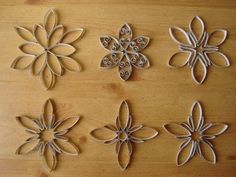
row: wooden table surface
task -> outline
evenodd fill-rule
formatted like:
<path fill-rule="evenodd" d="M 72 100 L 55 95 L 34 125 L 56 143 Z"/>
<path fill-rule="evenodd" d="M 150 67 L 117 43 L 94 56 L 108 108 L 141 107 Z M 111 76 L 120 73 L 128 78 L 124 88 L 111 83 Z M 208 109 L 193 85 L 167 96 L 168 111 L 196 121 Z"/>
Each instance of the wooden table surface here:
<path fill-rule="evenodd" d="M 164 0 L 158 1 L 150 0 L 120 1 L 102 0 L 95 1 L 89 0 L 51 0 L 0 0 L 0 9 L 0 108 L 0 177 L 45 177 L 49 176 L 62 177 L 94 177 L 98 176 L 109 177 L 127 176 L 132 177 L 231 177 L 235 177 L 236 157 L 236 68 L 235 62 L 236 54 L 236 1 L 232 0 L 197 0 Z M 18 25 L 29 27 L 36 23 L 41 23 L 44 15 L 52 7 L 60 14 L 60 23 L 69 28 L 84 27 L 86 31 L 84 37 L 75 44 L 78 51 L 73 57 L 79 60 L 83 68 L 82 72 L 76 73 L 67 72 L 64 76 L 59 78 L 53 90 L 46 91 L 42 88 L 38 77 L 31 76 L 28 71 L 21 71 L 10 69 L 11 62 L 21 53 L 16 47 L 24 41 L 15 33 L 13 26 Z M 75 144 L 80 148 L 81 152 L 80 156 L 68 156 L 63 154 L 59 155 L 59 164 L 56 171 L 49 173 L 43 169 L 38 153 L 19 156 L 14 154 L 17 147 L 22 144 L 27 136 L 24 130 L 16 121 L 15 117 L 19 115 L 30 115 L 34 117 L 40 116 L 43 104 L 47 98 L 53 98 L 57 106 L 57 112 L 59 119 L 70 115 L 81 115 L 82 119 L 71 131 L 68 135 Z M 197 14 L 204 19 L 207 30 L 211 32 L 220 28 L 228 29 L 228 38 L 220 49 L 229 56 L 232 66 L 225 69 L 211 67 L 206 82 L 200 86 L 194 83 L 191 77 L 189 68 L 172 70 L 167 67 L 167 63 L 172 54 L 177 51 L 176 45 L 169 36 L 168 28 L 175 25 L 187 28 L 190 21 Z M 217 138 L 214 142 L 217 159 L 217 165 L 209 164 L 198 157 L 194 158 L 188 163 L 180 168 L 175 165 L 175 157 L 180 142 L 164 131 L 163 124 L 175 121 L 179 122 L 186 121 L 191 105 L 195 100 L 199 100 L 204 107 L 204 114 L 208 122 L 224 122 L 229 124 L 230 128 L 222 135 Z M 129 100 L 134 121 L 156 128 L 160 133 L 156 139 L 135 146 L 135 150 L 130 167 L 123 173 L 118 166 L 113 145 L 106 146 L 96 141 L 90 137 L 89 132 L 93 129 L 108 123 L 114 123 L 119 104 L 125 99 Z M 151 37 L 151 43 L 144 51 L 151 63 L 151 69 L 135 71 L 130 81 L 123 82 L 118 78 L 116 69 L 104 70 L 98 67 L 101 59 L 107 52 L 99 45 L 99 36 L 109 34 L 117 37 L 117 31 L 126 21 L 133 26 L 135 35 L 145 35 Z"/>

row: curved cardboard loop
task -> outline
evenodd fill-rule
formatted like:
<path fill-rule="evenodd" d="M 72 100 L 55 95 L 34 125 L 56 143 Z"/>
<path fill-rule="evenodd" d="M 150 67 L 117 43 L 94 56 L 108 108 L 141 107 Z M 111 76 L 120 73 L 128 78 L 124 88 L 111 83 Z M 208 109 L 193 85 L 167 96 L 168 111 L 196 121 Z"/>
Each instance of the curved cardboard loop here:
<path fill-rule="evenodd" d="M 120 28 L 119 33 L 119 42 L 121 46 L 125 49 L 128 47 L 132 39 L 132 30 L 130 26 L 128 25 L 130 24 L 125 24 Z"/>
<path fill-rule="evenodd" d="M 181 51 L 182 52 L 178 52 L 174 54 L 173 54 L 168 62 L 168 67 L 177 68 L 184 67 L 189 61 L 192 56 L 192 53 L 191 52 Z"/>
<path fill-rule="evenodd" d="M 120 128 L 123 129 L 127 129 L 127 126 L 130 126 L 132 122 L 131 123 L 131 119 L 129 109 L 128 103 L 125 101 L 123 101 L 120 105 L 119 110 L 119 114 L 117 118 L 118 123 Z"/>
<path fill-rule="evenodd" d="M 123 48 L 121 46 L 118 40 L 112 36 L 108 35 L 104 36 L 101 36 L 100 39 L 100 43 L 102 47 L 111 52 L 115 52 L 122 51 Z"/>
<path fill-rule="evenodd" d="M 104 126 L 104 127 L 99 128 L 95 129 L 90 132 L 90 135 L 96 139 L 97 140 L 104 142 L 114 142 L 111 140 L 113 140 L 117 137 L 117 133 L 109 128 L 108 128 Z"/>
<path fill-rule="evenodd" d="M 178 138 L 185 137 L 187 137 L 191 135 L 191 134 L 188 129 L 180 124 L 176 123 L 168 123 L 170 124 L 165 124 L 164 126 L 165 130 Z"/>
<path fill-rule="evenodd" d="M 64 141 L 60 139 L 55 139 L 55 143 L 60 150 L 62 152 L 68 155 L 77 155 L 79 154 L 79 150 L 77 146 L 71 142 L 67 141 Z"/>
<path fill-rule="evenodd" d="M 212 123 L 211 125 L 206 128 L 205 129 L 202 133 L 203 135 L 210 136 L 217 136 L 222 134 L 228 129 L 228 125 L 224 123 Z"/>
<path fill-rule="evenodd" d="M 139 51 L 142 51 L 149 44 L 150 38 L 145 36 L 140 36 L 133 39 L 132 38 L 132 31 L 131 27 L 127 24 L 124 24 L 119 31 L 119 38 L 117 39 L 112 36 L 107 35 L 105 36 L 100 37 L 100 43 L 102 47 L 103 47 L 110 52 L 110 53 L 103 57 L 100 63 L 100 67 L 105 68 L 112 68 L 116 66 L 118 66 L 118 70 L 120 79 L 124 81 L 127 81 L 130 77 L 132 73 L 132 68 L 133 66 L 139 69 L 145 69 L 150 67 L 150 64 L 148 58 Z"/>
<path fill-rule="evenodd" d="M 139 138 L 138 138 L 131 136 L 130 137 L 130 141 L 134 143 L 141 144 L 139 143 L 144 143 L 145 141 Z"/>
<path fill-rule="evenodd" d="M 196 52 L 195 51 L 191 51 L 190 50 L 191 54 L 189 57 L 187 64 L 188 67 L 192 69 L 194 66 L 198 57 L 197 56 Z M 183 52 L 185 50 L 184 48 Z"/>
<path fill-rule="evenodd" d="M 29 130 L 31 130 L 35 132 L 36 132 L 40 129 L 39 128 L 38 124 L 34 121 L 35 120 L 27 116 L 17 116 L 16 119 L 18 123 L 19 123 L 24 127 Z"/>
<path fill-rule="evenodd" d="M 42 45 L 41 47 L 38 43 L 32 42 L 26 42 L 24 43 L 23 43 L 18 47 L 19 49 L 20 50 L 24 53 L 28 55 L 32 55 L 35 56 L 41 54 L 43 50 Z"/>
<path fill-rule="evenodd" d="M 117 131 L 117 127 L 114 126 L 110 124 L 106 124 L 108 125 L 103 126 L 109 130 L 116 132 Z"/>
<path fill-rule="evenodd" d="M 176 162 L 177 166 L 181 166 L 187 163 L 190 159 L 194 150 L 194 143 L 193 141 L 189 141 L 189 140 L 185 142 L 181 145 L 181 149 L 180 147 L 176 157 Z"/>
<path fill-rule="evenodd" d="M 58 23 L 58 18 L 56 12 L 52 9 L 51 9 L 45 14 L 44 19 L 44 25 L 43 23 L 45 30 L 46 30 L 49 35 L 52 30 L 53 32 L 53 30 Z"/>
<path fill-rule="evenodd" d="M 202 126 L 199 130 L 202 134 L 206 129 L 207 129 L 212 126 L 212 123 L 206 123 L 203 125 Z"/>
<path fill-rule="evenodd" d="M 49 35 L 48 38 L 49 49 L 50 48 L 55 45 L 59 43 L 60 43 L 60 41 L 64 33 L 64 26 L 62 25 L 58 25 L 58 27 L 57 25 Z"/>
<path fill-rule="evenodd" d="M 30 55 L 26 55 L 22 56 L 19 56 L 15 59 L 11 65 L 11 68 L 16 69 L 23 70 L 29 68 L 31 66 L 34 59 L 34 56 Z"/>
<path fill-rule="evenodd" d="M 144 36 L 140 36 L 135 38 L 130 42 L 129 47 L 135 52 L 137 52 L 142 50 L 146 48 L 149 43 L 150 39 L 149 37 Z"/>
<path fill-rule="evenodd" d="M 69 56 L 73 54 L 76 50 L 75 47 L 74 47 L 71 45 L 63 43 L 58 43 L 58 44 L 54 46 L 49 50 L 56 55 Z"/>
<path fill-rule="evenodd" d="M 49 41 L 48 40 L 48 36 L 47 32 L 45 28 L 39 24 L 35 24 L 34 27 L 33 34 L 36 39 L 37 43 L 41 45 L 43 48 L 47 48 L 48 46 Z"/>
<path fill-rule="evenodd" d="M 55 135 L 54 133 L 55 139 L 61 139 L 59 140 L 64 141 L 68 142 L 69 140 L 69 138 L 64 136 L 65 135 L 59 135 L 56 133 Z"/>
<path fill-rule="evenodd" d="M 35 40 L 34 36 L 31 31 L 23 27 L 19 26 L 15 26 L 14 28 L 18 35 L 23 39 L 29 42 L 35 42 Z"/>
<path fill-rule="evenodd" d="M 189 123 L 190 119 L 190 115 L 188 118 L 188 123 L 183 122 L 178 124 L 180 125 L 188 131 L 191 132 L 193 131 L 193 129 Z"/>
<path fill-rule="evenodd" d="M 227 56 L 221 52 L 210 52 L 205 54 L 207 55 L 207 56 L 211 62 L 211 64 L 212 64 L 217 67 L 221 67 L 223 68 L 228 67 L 230 66 L 230 62 Z"/>
<path fill-rule="evenodd" d="M 117 157 L 118 163 L 120 167 L 123 171 L 127 168 L 130 162 L 132 153 L 132 144 L 128 142 L 123 142 L 121 143 L 120 143 L 117 150 L 118 154 Z"/>
<path fill-rule="evenodd" d="M 192 140 L 191 137 L 185 137 L 184 139 L 183 137 L 183 142 L 180 144 L 179 149 L 181 149 L 188 145 Z"/>
<path fill-rule="evenodd" d="M 216 138 L 215 136 L 209 136 L 211 137 L 204 136 L 200 137 L 202 138 L 204 142 L 208 144 L 209 146 L 213 148 L 214 147 L 211 141 L 209 140 L 212 140 Z M 199 149 L 199 155 L 202 156 L 200 148 L 200 145 L 198 145 Z"/>
<path fill-rule="evenodd" d="M 43 115 L 45 123 L 47 128 L 51 128 L 54 123 L 55 119 L 53 104 L 52 100 L 50 99 L 48 99 L 45 103 L 43 107 Z"/>
<path fill-rule="evenodd" d="M 46 53 L 43 53 L 35 57 L 33 63 L 32 61 L 31 70 L 32 75 L 40 75 L 40 74 L 44 69 L 46 65 L 47 55 Z"/>
<path fill-rule="evenodd" d="M 141 129 L 143 126 L 142 124 L 136 124 L 138 125 L 131 126 L 129 130 L 129 133 L 132 133 Z"/>
<path fill-rule="evenodd" d="M 132 66 L 130 62 L 127 57 L 124 56 L 120 61 L 118 66 L 119 76 L 123 81 L 125 81 L 129 79 L 132 73 Z"/>
<path fill-rule="evenodd" d="M 128 55 L 127 53 L 127 57 L 128 57 L 130 62 L 135 68 L 140 69 L 145 69 L 150 67 L 150 65 L 149 61 L 147 57 L 141 53 L 137 53 L 133 54 L 129 53 Z"/>
<path fill-rule="evenodd" d="M 220 45 L 226 40 L 227 36 L 227 31 L 223 29 L 218 29 L 220 30 L 216 30 L 209 35 L 208 41 L 208 45 L 213 46 L 218 46 Z"/>
<path fill-rule="evenodd" d="M 58 136 L 62 136 L 69 132 L 68 128 L 67 130 L 64 130 L 55 132 L 55 135 Z"/>
<path fill-rule="evenodd" d="M 56 153 L 50 144 L 51 143 L 47 143 L 44 149 L 43 153 L 42 157 L 41 155 L 42 161 L 43 163 L 47 170 L 48 169 L 50 171 L 56 170 L 55 169 L 57 165 L 57 158 Z"/>
<path fill-rule="evenodd" d="M 37 134 L 38 135 L 33 135 L 33 136 L 27 139 L 26 138 L 26 142 L 29 142 L 39 139 L 39 135 Z"/>
<path fill-rule="evenodd" d="M 195 101 L 192 106 L 191 108 L 190 115 L 191 122 L 193 130 L 195 131 L 199 130 L 202 126 L 204 122 L 203 115 L 203 111 L 201 105 L 198 101 Z"/>
<path fill-rule="evenodd" d="M 39 139 L 35 138 L 31 138 L 30 142 L 29 140 L 24 143 L 20 146 L 18 147 L 15 153 L 16 154 L 27 154 L 32 152 L 38 150 L 39 146 Z"/>
<path fill-rule="evenodd" d="M 61 63 L 56 55 L 50 52 L 48 52 L 47 60 L 47 64 L 51 71 L 57 76 L 61 76 L 63 73 L 63 69 L 61 65 Z"/>
<path fill-rule="evenodd" d="M 104 144 L 109 144 L 107 145 L 117 143 L 119 141 L 118 138 L 113 138 L 115 139 L 106 140 L 105 139 Z"/>
<path fill-rule="evenodd" d="M 54 86 L 55 82 L 55 76 L 53 72 L 49 69 L 50 68 L 46 66 L 40 74 L 42 83 L 46 89 L 46 90 L 50 89 Z"/>
<path fill-rule="evenodd" d="M 57 56 L 61 64 L 64 69 L 72 72 L 77 72 L 81 71 L 82 68 L 78 61 L 77 61 L 74 59 L 70 57 L 65 56 L 61 56 L 59 55 Z"/>
<path fill-rule="evenodd" d="M 45 15 L 43 24 L 35 24 L 33 28 L 32 33 L 31 31 L 19 26 L 14 27 L 16 31 L 26 42 L 20 45 L 19 44 L 19 49 L 24 53 L 28 55 L 24 56 L 20 56 L 15 59 L 11 65 L 12 68 L 17 69 L 26 69 L 30 67 L 32 75 L 40 75 L 43 84 L 46 89 L 52 89 L 56 82 L 56 76 L 62 76 L 65 70 L 76 71 L 80 71 L 81 68 L 78 62 L 70 57 L 76 50 L 74 46 L 70 44 L 83 36 L 84 30 L 85 29 L 79 28 L 67 31 L 64 31 L 64 25 L 58 25 L 57 15 L 54 10 L 50 9 Z M 31 62 L 27 60 L 32 54 L 33 59 Z M 61 58 L 62 60 L 63 63 L 61 63 Z"/>
<path fill-rule="evenodd" d="M 43 130 L 47 129 L 47 126 L 45 121 L 44 114 L 42 114 L 39 119 L 38 122 L 40 127 L 43 127 L 39 130 Z"/>
<path fill-rule="evenodd" d="M 69 44 L 74 42 L 82 37 L 85 31 L 85 30 L 81 28 L 77 28 L 77 29 L 70 30 L 65 33 L 64 34 L 61 39 L 61 42 L 64 43 Z"/>
<path fill-rule="evenodd" d="M 196 42 L 201 40 L 205 30 L 205 26 L 203 21 L 202 20 L 199 16 L 195 16 L 191 21 L 189 25 L 189 29 L 190 31 L 193 35 L 194 39 Z"/>
<path fill-rule="evenodd" d="M 55 141 L 55 139 L 53 139 L 50 143 L 51 148 L 56 152 L 60 154 L 62 153 L 62 152 L 60 148 Z"/>
<path fill-rule="evenodd" d="M 23 70 L 29 68 L 31 66 L 34 59 L 34 56 L 32 55 L 26 55 L 22 56 L 18 56 L 13 62 L 12 61 L 11 68 L 16 69 Z"/>
<path fill-rule="evenodd" d="M 100 67 L 104 68 L 108 68 L 108 69 L 118 66 L 120 61 L 124 56 L 121 52 L 112 52 L 114 53 L 110 53 L 104 56 L 101 61 L 100 63 Z"/>
<path fill-rule="evenodd" d="M 172 39 L 172 40 L 181 45 L 186 46 L 190 45 L 191 43 L 191 42 L 187 33 L 182 28 L 176 27 L 171 27 L 170 29 L 169 27 L 169 32 L 170 36 Z"/>
<path fill-rule="evenodd" d="M 35 119 L 34 122 L 38 125 L 39 129 L 39 130 L 43 130 L 45 128 L 43 124 L 41 119 L 43 118 L 41 116 L 40 119 Z"/>
<path fill-rule="evenodd" d="M 142 140 L 144 141 L 149 140 L 155 138 L 158 134 L 158 133 L 155 129 L 148 127 L 143 126 L 142 128 L 137 131 L 135 131 L 132 133 L 132 137 L 136 137 L 134 138 Z"/>
<path fill-rule="evenodd" d="M 201 84 L 205 81 L 207 74 L 207 68 L 203 61 L 199 59 L 198 59 L 194 65 L 192 69 L 191 67 L 191 74 L 193 79 L 196 83 L 200 85 Z"/>
<path fill-rule="evenodd" d="M 80 119 L 80 118 L 79 116 L 75 116 L 73 117 L 69 117 L 59 121 L 56 123 L 55 124 L 53 128 L 57 131 L 69 130 L 77 124 Z"/>
<path fill-rule="evenodd" d="M 216 156 L 214 151 L 210 145 L 204 141 L 202 141 L 199 143 L 199 147 L 201 148 L 199 148 L 201 152 L 201 157 L 210 163 L 215 164 L 216 162 Z"/>

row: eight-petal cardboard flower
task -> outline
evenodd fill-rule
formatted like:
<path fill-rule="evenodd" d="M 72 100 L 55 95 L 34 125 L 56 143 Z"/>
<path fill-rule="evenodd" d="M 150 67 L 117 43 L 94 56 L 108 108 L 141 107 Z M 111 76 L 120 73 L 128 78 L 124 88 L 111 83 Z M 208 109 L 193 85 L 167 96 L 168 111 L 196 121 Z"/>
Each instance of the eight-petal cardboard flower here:
<path fill-rule="evenodd" d="M 204 120 L 203 113 L 201 105 L 197 100 L 193 105 L 190 112 L 190 116 L 188 118 L 188 122 L 176 123 L 172 123 L 164 125 L 164 127 L 167 131 L 175 136 L 179 139 L 183 141 L 179 148 L 176 158 L 176 164 L 179 166 L 183 165 L 189 161 L 195 154 L 197 154 L 202 158 L 211 163 L 215 164 L 216 162 L 216 157 L 211 140 L 215 139 L 217 136 L 225 132 L 228 127 L 229 126 L 223 123 L 205 123 Z"/>
<path fill-rule="evenodd" d="M 104 56 L 100 64 L 100 67 L 107 68 L 112 68 L 118 66 L 119 75 L 122 80 L 125 81 L 129 79 L 132 73 L 132 68 L 133 66 L 138 69 L 145 69 L 149 67 L 150 65 L 148 58 L 140 52 L 148 45 L 149 41 L 149 37 L 144 36 L 140 36 L 133 39 L 132 34 L 133 33 L 131 28 L 128 24 L 124 24 L 121 28 L 119 32 L 119 38 L 117 39 L 114 37 L 109 35 L 100 37 L 100 42 L 103 47 L 110 53 L 105 56 Z"/>
<path fill-rule="evenodd" d="M 128 166 L 130 162 L 133 151 L 133 143 L 142 143 L 148 140 L 155 138 L 158 134 L 158 133 L 155 129 L 148 127 L 141 125 L 143 124 L 132 125 L 132 118 L 129 112 L 129 107 L 126 101 L 123 101 L 120 106 L 119 110 L 119 114 L 116 119 L 116 124 L 115 126 L 111 125 L 106 125 L 103 127 L 95 129 L 90 133 L 93 137 L 100 141 L 101 141 L 105 144 L 116 144 L 115 150 L 117 157 L 118 163 L 122 170 L 125 170 Z"/>
<path fill-rule="evenodd" d="M 16 150 L 16 154 L 27 154 L 34 151 L 38 151 L 41 158 L 45 167 L 51 171 L 55 169 L 57 164 L 57 155 L 63 153 L 70 155 L 78 155 L 79 151 L 77 147 L 73 143 L 69 141 L 68 137 L 65 136 L 70 129 L 79 121 L 79 116 L 74 117 L 70 117 L 60 120 L 56 120 L 53 104 L 50 99 L 45 102 L 45 104 L 43 109 L 43 113 L 39 119 L 34 119 L 27 116 L 22 116 L 16 117 L 17 121 L 24 127 L 26 128 L 26 132 L 28 132 L 31 136 Z"/>
<path fill-rule="evenodd" d="M 24 55 L 17 57 L 12 63 L 11 67 L 15 69 L 26 69 L 30 68 L 32 74 L 36 76 L 40 75 L 42 82 L 46 89 L 51 89 L 55 85 L 56 77 L 64 75 L 64 70 L 75 71 L 73 72 L 80 71 L 81 68 L 79 63 L 74 59 L 70 57 L 76 50 L 72 45 L 72 43 L 81 37 L 84 32 L 84 29 L 80 28 L 75 29 L 65 32 L 64 26 L 58 23 L 57 15 L 54 10 L 49 10 L 44 17 L 44 21 L 43 25 L 37 24 L 34 25 L 32 32 L 29 30 L 20 26 L 16 26 L 15 29 L 16 31 L 26 42 L 20 45 L 19 48 L 24 54 Z"/>
<path fill-rule="evenodd" d="M 207 74 L 207 68 L 212 65 L 219 67 L 226 67 L 230 66 L 230 62 L 226 55 L 219 51 L 219 47 L 225 40 L 227 36 L 227 31 L 222 29 L 216 30 L 210 34 L 205 31 L 205 27 L 204 23 L 200 17 L 196 16 L 192 20 L 189 25 L 189 31 L 187 32 L 181 28 L 177 27 L 170 27 L 169 32 L 171 37 L 178 45 L 180 52 L 175 53 L 170 59 L 168 65 L 169 67 L 178 68 L 183 67 L 187 65 L 191 68 L 192 77 L 197 84 L 201 84 L 205 81 Z"/>

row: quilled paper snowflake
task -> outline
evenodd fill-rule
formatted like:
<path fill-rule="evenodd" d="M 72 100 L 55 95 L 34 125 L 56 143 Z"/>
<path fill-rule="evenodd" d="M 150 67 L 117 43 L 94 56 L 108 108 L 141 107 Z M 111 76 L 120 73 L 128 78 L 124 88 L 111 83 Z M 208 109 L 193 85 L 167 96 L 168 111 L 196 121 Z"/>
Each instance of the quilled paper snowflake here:
<path fill-rule="evenodd" d="M 202 84 L 205 80 L 207 76 L 207 71 L 209 66 L 226 67 L 230 66 L 230 62 L 226 55 L 219 51 L 219 47 L 225 40 L 227 36 L 227 31 L 222 29 L 217 30 L 211 33 L 206 32 L 204 23 L 200 17 L 196 15 L 192 20 L 189 25 L 189 31 L 185 31 L 184 29 L 177 27 L 172 27 L 168 30 L 171 37 L 178 45 L 180 51 L 176 53 L 171 57 L 169 61 L 168 66 L 174 68 L 178 68 L 186 66 L 186 65 L 191 68 L 191 74 L 194 81 L 198 84 Z M 181 59 L 181 55 L 183 55 L 186 54 L 185 59 Z M 196 30 L 195 23 L 198 27 Z M 200 73 L 196 73 L 198 69 Z"/>
<path fill-rule="evenodd" d="M 17 121 L 25 128 L 27 133 L 28 133 L 32 136 L 26 140 L 16 151 L 16 154 L 27 154 L 36 151 L 38 151 L 41 158 L 44 166 L 51 171 L 56 169 L 57 163 L 57 155 L 62 153 L 70 155 L 78 155 L 79 151 L 75 144 L 72 143 L 66 135 L 71 128 L 76 125 L 79 120 L 78 116 L 74 117 L 70 117 L 60 120 L 56 120 L 54 107 L 52 102 L 49 98 L 45 103 L 43 110 L 43 114 L 41 115 L 39 119 L 34 119 L 27 116 L 22 116 L 16 117 Z"/>
<path fill-rule="evenodd" d="M 131 28 L 128 24 L 124 24 L 119 31 L 119 38 L 117 39 L 114 37 L 109 35 L 100 37 L 100 42 L 103 48 L 104 47 L 109 53 L 105 56 L 104 56 L 100 64 L 100 67 L 109 69 L 114 67 L 118 67 L 118 70 L 120 78 L 124 81 L 128 80 L 130 77 L 132 73 L 132 68 L 134 67 L 138 69 L 145 69 L 149 67 L 150 65 L 148 58 L 143 54 L 140 52 L 148 45 L 150 38 L 145 36 L 141 36 L 134 38 L 132 37 L 133 33 Z"/>
<path fill-rule="evenodd" d="M 205 123 L 205 121 L 201 105 L 197 100 L 193 105 L 191 109 L 190 114 L 188 118 L 188 122 L 176 123 L 172 123 L 164 125 L 164 127 L 168 132 L 172 134 L 178 139 L 183 140 L 179 148 L 176 158 L 176 164 L 179 166 L 183 165 L 189 161 L 194 155 L 199 155 L 201 158 L 206 160 L 207 162 L 215 164 L 216 162 L 216 156 L 213 147 L 214 147 L 211 141 L 221 134 L 225 132 L 228 127 L 228 125 L 224 123 Z"/>
<path fill-rule="evenodd" d="M 74 29 L 66 32 L 64 26 L 58 23 L 58 18 L 56 12 L 53 10 L 49 10 L 44 17 L 44 21 L 43 25 L 39 24 L 35 24 L 32 31 L 20 26 L 15 27 L 16 32 L 26 41 L 18 47 L 25 54 L 17 57 L 13 62 L 11 66 L 12 68 L 21 70 L 30 68 L 31 72 L 34 76 L 40 76 L 43 84 L 46 89 L 51 89 L 55 84 L 57 76 L 61 76 L 64 74 L 64 70 L 74 71 L 75 72 L 80 71 L 81 68 L 79 63 L 74 59 L 71 56 L 76 50 L 72 43 L 81 37 L 85 30 L 81 28 Z"/>
<path fill-rule="evenodd" d="M 93 130 L 90 134 L 96 139 L 103 142 L 105 144 L 116 144 L 115 149 L 116 154 L 119 165 L 123 171 L 126 169 L 130 163 L 131 158 L 133 151 L 133 143 L 142 143 L 148 140 L 155 138 L 158 134 L 158 133 L 155 129 L 148 127 L 141 125 L 143 124 L 132 125 L 132 118 L 129 112 L 129 107 L 126 101 L 123 101 L 120 106 L 119 110 L 119 114 L 116 119 L 116 125 L 114 126 L 109 124 L 104 126 L 105 127 L 98 128 Z M 125 113 L 123 115 L 122 112 L 122 107 Z"/>

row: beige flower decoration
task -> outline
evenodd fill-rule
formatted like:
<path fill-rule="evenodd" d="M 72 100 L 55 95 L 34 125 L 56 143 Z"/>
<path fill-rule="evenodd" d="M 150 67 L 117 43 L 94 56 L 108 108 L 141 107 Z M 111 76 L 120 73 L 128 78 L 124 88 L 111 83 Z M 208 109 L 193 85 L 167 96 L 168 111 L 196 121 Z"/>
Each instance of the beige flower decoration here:
<path fill-rule="evenodd" d="M 120 28 L 119 32 L 119 36 L 118 39 L 112 36 L 108 35 L 100 37 L 100 42 L 101 46 L 109 52 L 106 56 L 103 57 L 100 63 L 100 67 L 108 69 L 116 67 L 118 67 L 119 77 L 124 81 L 128 80 L 130 77 L 132 73 L 133 68 L 140 69 L 146 69 L 150 67 L 149 59 L 141 52 L 148 46 L 150 40 L 149 37 L 144 36 L 140 36 L 133 38 L 133 32 L 129 24 L 125 24 Z"/>
<path fill-rule="evenodd" d="M 49 10 L 44 17 L 44 21 L 43 25 L 35 24 L 32 31 L 29 30 L 20 26 L 16 26 L 15 29 L 19 36 L 23 38 L 26 42 L 20 45 L 19 49 L 25 54 L 17 57 L 13 62 L 11 66 L 13 68 L 22 70 L 30 68 L 32 74 L 36 76 L 40 75 L 43 84 L 46 89 L 51 89 L 55 84 L 57 76 L 61 76 L 64 74 L 64 70 L 74 71 L 75 72 L 80 71 L 81 68 L 79 63 L 74 59 L 71 56 L 76 50 L 72 44 L 75 41 L 81 37 L 84 32 L 84 29 L 80 28 L 75 29 L 65 32 L 64 26 L 58 23 L 58 18 L 56 12 L 53 10 Z"/>
<path fill-rule="evenodd" d="M 36 151 L 38 151 L 41 158 L 44 166 L 51 171 L 56 169 L 57 163 L 57 155 L 63 153 L 70 155 L 78 155 L 79 151 L 77 147 L 73 143 L 69 141 L 68 137 L 65 136 L 70 129 L 79 121 L 79 117 L 70 117 L 60 120 L 56 120 L 54 109 L 52 101 L 48 99 L 45 104 L 43 109 L 43 113 L 39 119 L 34 119 L 27 116 L 22 116 L 16 117 L 17 121 L 24 127 L 26 128 L 26 132 L 32 135 L 16 150 L 16 154 L 27 154 Z"/>
<path fill-rule="evenodd" d="M 143 143 L 148 140 L 155 138 L 158 134 L 158 133 L 155 129 L 148 127 L 141 125 L 143 124 L 132 125 L 132 118 L 129 112 L 129 107 L 126 101 L 123 101 L 120 106 L 119 110 L 119 114 L 116 119 L 116 126 L 110 125 L 106 125 L 103 127 L 95 129 L 90 133 L 94 138 L 98 140 L 103 142 L 105 144 L 116 144 L 115 150 L 117 157 L 118 162 L 121 169 L 124 170 L 127 168 L 130 163 L 131 157 L 133 153 L 133 143 Z"/>
<path fill-rule="evenodd" d="M 188 118 L 188 122 L 176 123 L 172 123 L 164 125 L 164 127 L 168 132 L 172 134 L 178 139 L 183 141 L 180 146 L 176 158 L 176 164 L 179 166 L 183 165 L 189 161 L 196 154 L 200 156 L 201 158 L 206 160 L 207 162 L 215 164 L 216 162 L 216 157 L 211 140 L 215 139 L 219 135 L 223 133 L 228 129 L 228 125 L 224 123 L 205 123 L 202 109 L 201 105 L 197 100 L 193 105 L 190 112 L 190 116 Z"/>
<path fill-rule="evenodd" d="M 203 83 L 207 76 L 209 66 L 214 66 L 224 68 L 230 66 L 230 62 L 228 58 L 224 53 L 220 51 L 220 47 L 226 39 L 227 35 L 227 31 L 223 29 L 216 30 L 211 33 L 207 33 L 203 20 L 199 16 L 195 16 L 191 21 L 189 25 L 189 31 L 185 31 L 185 30 L 179 27 L 173 27 L 169 28 L 169 32 L 170 36 L 178 45 L 179 51 L 172 55 L 167 65 L 172 68 L 181 68 L 187 65 L 191 70 L 191 74 L 194 81 L 199 85 Z"/>

